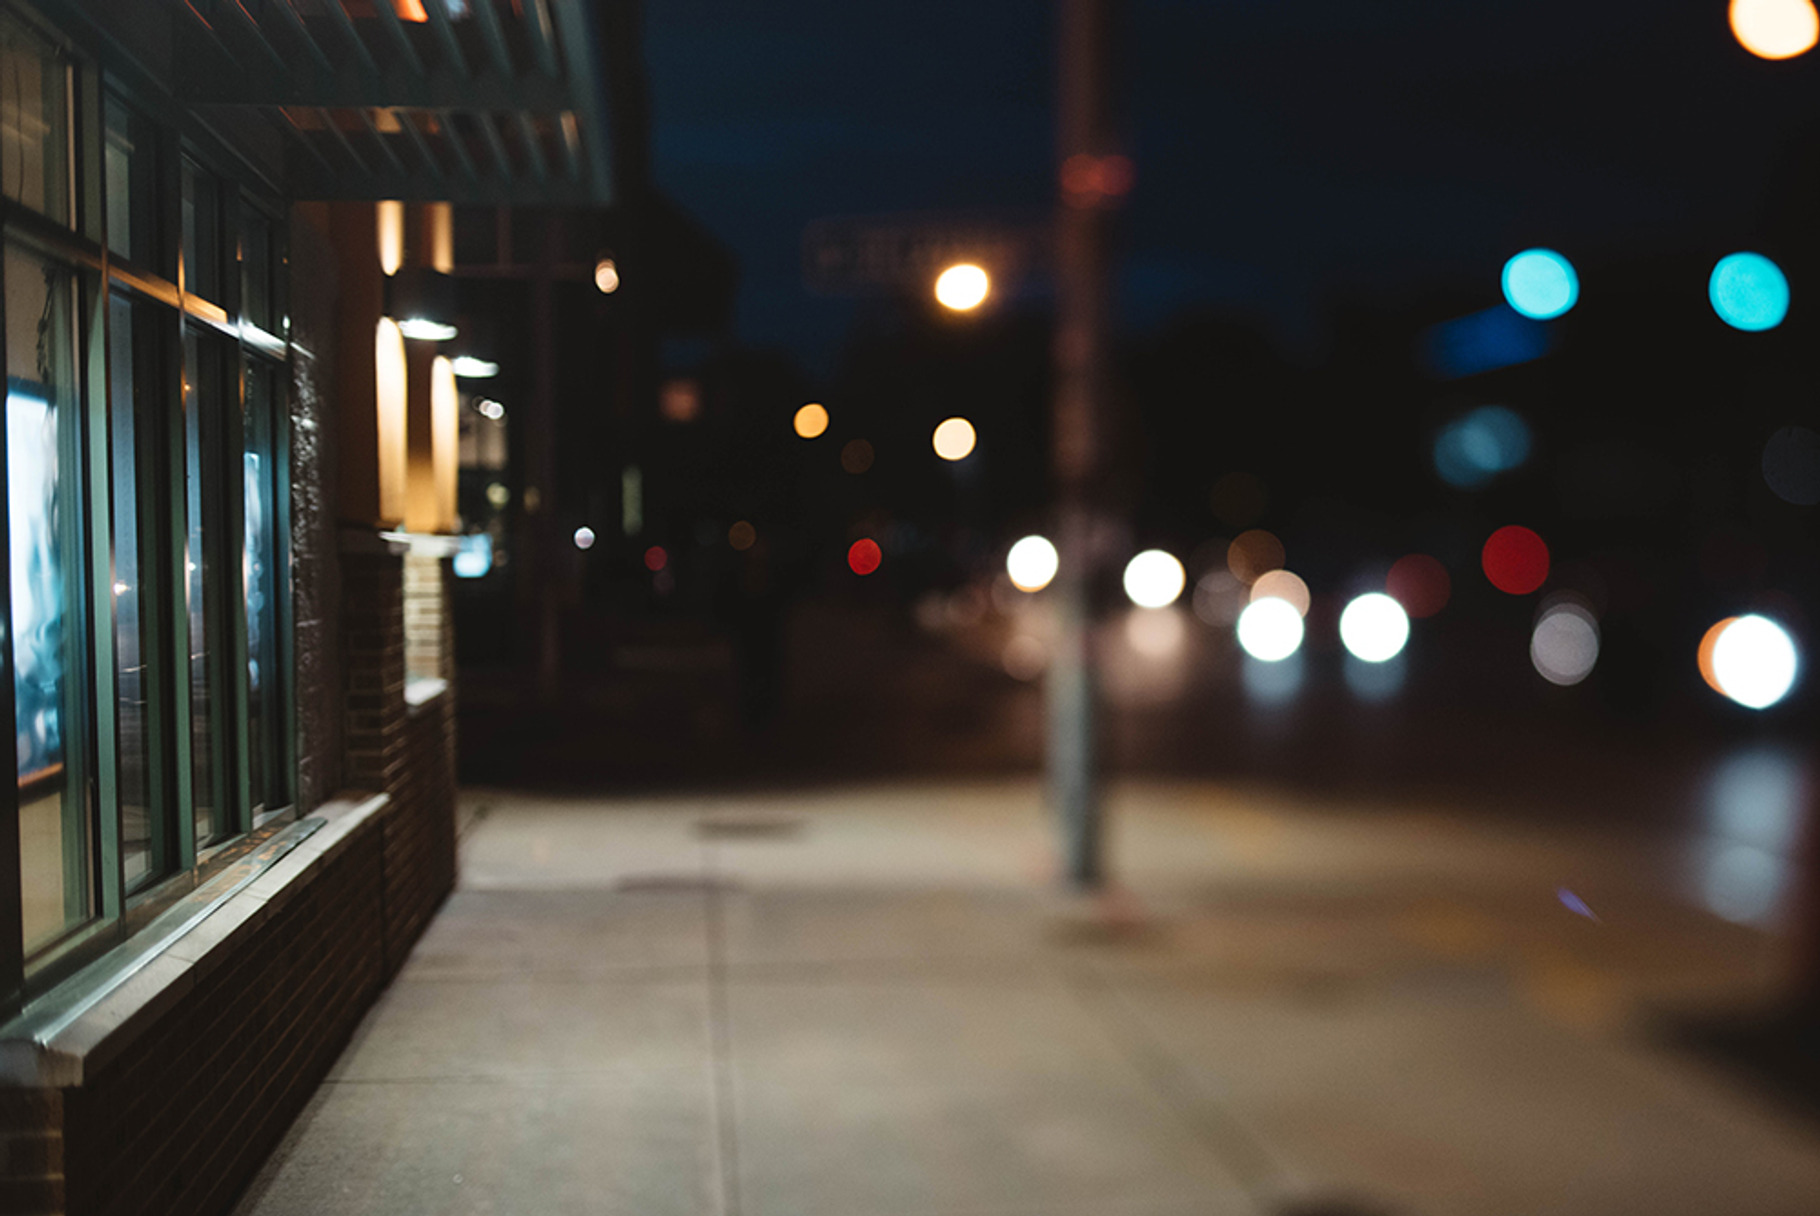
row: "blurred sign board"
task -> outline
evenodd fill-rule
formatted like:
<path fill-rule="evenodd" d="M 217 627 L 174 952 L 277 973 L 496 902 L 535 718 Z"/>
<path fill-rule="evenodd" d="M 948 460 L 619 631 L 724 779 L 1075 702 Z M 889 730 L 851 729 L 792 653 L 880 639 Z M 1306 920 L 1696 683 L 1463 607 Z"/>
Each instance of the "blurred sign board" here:
<path fill-rule="evenodd" d="M 864 294 L 884 290 L 927 287 L 944 268 L 964 261 L 979 264 L 1000 282 L 1011 280 L 1048 257 L 1049 229 L 1047 223 L 979 217 L 916 214 L 867 217 L 836 217 L 814 221 L 806 228 L 803 241 L 803 281 L 811 290 L 826 294 Z"/>

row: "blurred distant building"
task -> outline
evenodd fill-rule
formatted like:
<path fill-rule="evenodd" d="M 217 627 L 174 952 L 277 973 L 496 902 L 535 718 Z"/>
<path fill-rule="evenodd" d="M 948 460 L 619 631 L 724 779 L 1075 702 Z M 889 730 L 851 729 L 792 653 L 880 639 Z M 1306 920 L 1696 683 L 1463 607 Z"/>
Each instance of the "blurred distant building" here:
<path fill-rule="evenodd" d="M 617 566 L 646 575 L 641 559 L 674 492 L 678 454 L 663 446 L 668 433 L 698 431 L 709 408 L 703 371 L 729 341 L 737 267 L 726 248 L 657 189 L 650 172 L 648 98 L 641 56 L 638 4 L 601 5 L 612 130 L 613 203 L 607 207 L 476 205 L 455 210 L 455 273 L 462 324 L 480 337 L 489 376 L 462 382 L 459 512 L 468 556 L 456 566 L 463 663 L 484 676 L 478 694 L 547 700 L 558 690 L 572 613 L 583 597 L 589 566 Z"/>

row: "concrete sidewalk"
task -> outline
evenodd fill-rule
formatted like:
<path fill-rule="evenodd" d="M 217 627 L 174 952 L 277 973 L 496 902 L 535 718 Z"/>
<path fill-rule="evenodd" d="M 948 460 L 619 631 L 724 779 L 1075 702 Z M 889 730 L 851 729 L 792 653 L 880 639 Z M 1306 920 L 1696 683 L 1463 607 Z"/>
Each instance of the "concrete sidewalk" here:
<path fill-rule="evenodd" d="M 1116 864 L 1127 892 L 1107 909 L 1119 932 L 1050 893 L 1047 835 L 1034 782 L 612 801 L 471 791 L 462 885 L 238 1209 L 243 1216 L 343 1213 L 723 1214 L 727 1216 L 1136 1216 L 1275 1212 L 1292 1199 L 1347 1198 L 1361 1210 L 1434 1216 L 1807 1215 L 1820 1211 L 1820 1134 L 1706 1062 L 1661 1045 L 1651 1029 L 1662 1013 L 1748 1004 L 1775 989 L 1776 938 L 1696 909 L 1698 842 L 1355 803 L 1322 803 L 1212 785 L 1123 785 L 1113 792 Z"/>

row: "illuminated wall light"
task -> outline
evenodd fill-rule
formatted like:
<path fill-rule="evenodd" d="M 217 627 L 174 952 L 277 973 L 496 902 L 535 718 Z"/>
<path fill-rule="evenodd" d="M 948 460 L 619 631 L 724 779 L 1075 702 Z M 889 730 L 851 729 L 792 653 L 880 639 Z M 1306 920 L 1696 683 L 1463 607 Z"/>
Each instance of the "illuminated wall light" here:
<path fill-rule="evenodd" d="M 847 557 L 849 567 L 857 575 L 866 576 L 877 571 L 882 561 L 882 553 L 877 543 L 869 538 L 863 538 L 856 541 L 850 546 Z"/>
<path fill-rule="evenodd" d="M 573 543 L 578 550 L 586 551 L 592 548 L 596 542 L 596 534 L 592 528 L 584 525 L 576 529 L 573 535 Z"/>
<path fill-rule="evenodd" d="M 422 317 L 409 317 L 398 320 L 397 325 L 402 335 L 408 339 L 426 341 L 443 341 L 455 338 L 459 331 L 455 325 Z"/>
<path fill-rule="evenodd" d="M 977 439 L 975 429 L 967 419 L 954 417 L 945 420 L 936 427 L 932 437 L 932 445 L 937 455 L 944 460 L 952 462 L 963 459 L 973 452 Z"/>
<path fill-rule="evenodd" d="M 793 419 L 793 429 L 798 436 L 804 439 L 814 439 L 826 432 L 830 421 L 828 412 L 822 405 L 815 403 L 804 404 L 797 410 Z"/>
<path fill-rule="evenodd" d="M 453 533 L 459 530 L 458 496 L 460 431 L 459 414 L 459 391 L 451 360 L 440 356 L 432 362 L 430 388 L 430 484 L 431 530 L 440 533 Z"/>
<path fill-rule="evenodd" d="M 1729 20 L 1733 33 L 1742 46 L 1756 56 L 1770 60 L 1794 58 L 1812 48 L 1820 38 L 1820 16 L 1811 0 L 1732 0 L 1729 10 Z"/>
<path fill-rule="evenodd" d="M 1306 616 L 1311 605 L 1311 595 L 1305 581 L 1293 573 L 1281 568 L 1264 574 L 1252 585 L 1249 598 L 1253 600 L 1274 597 L 1290 603 L 1301 615 Z"/>
<path fill-rule="evenodd" d="M 407 483 L 407 355 L 402 333 L 393 319 L 381 317 L 377 324 L 375 336 L 375 406 L 377 414 L 376 436 L 379 498 L 378 511 L 381 520 L 403 520 L 406 513 Z"/>
<path fill-rule="evenodd" d="M 1722 623 L 1712 644 L 1710 662 L 1713 683 L 1728 698 L 1751 709 L 1765 709 L 1782 700 L 1791 691 L 1799 671 L 1799 656 L 1793 639 L 1781 625 L 1766 617 L 1752 613 Z"/>
<path fill-rule="evenodd" d="M 1129 599 L 1139 607 L 1160 608 L 1170 605 L 1181 595 L 1186 586 L 1186 572 L 1180 561 L 1165 551 L 1153 549 L 1141 552 L 1129 560 L 1123 574 L 1123 587 Z"/>
<path fill-rule="evenodd" d="M 1491 584 L 1509 594 L 1527 594 L 1539 588 L 1547 579 L 1550 563 L 1549 553 L 1545 542 L 1532 530 L 1516 525 L 1508 525 L 1497 530 L 1486 540 L 1481 557 L 1482 568 Z"/>
<path fill-rule="evenodd" d="M 947 268 L 937 278 L 934 290 L 937 301 L 943 306 L 953 311 L 971 311 L 984 302 L 990 291 L 990 278 L 981 266 L 969 263 L 962 263 Z"/>
<path fill-rule="evenodd" d="M 1709 282 L 1709 298 L 1716 313 L 1729 326 L 1747 332 L 1759 332 L 1774 328 L 1786 317 L 1790 303 L 1789 284 L 1781 269 L 1767 257 L 1750 251 L 1727 255 L 1716 264 Z"/>
<path fill-rule="evenodd" d="M 602 257 L 597 262 L 594 272 L 593 280 L 597 290 L 603 294 L 611 294 L 617 291 L 621 282 L 620 276 L 614 259 L 610 257 Z"/>
<path fill-rule="evenodd" d="M 1403 651 L 1410 634 L 1409 618 L 1403 608 L 1394 598 L 1380 592 L 1371 592 L 1354 598 L 1343 611 L 1339 623 L 1340 638 L 1348 652 L 1358 659 L 1370 663 L 1380 663 L 1390 660 Z"/>
<path fill-rule="evenodd" d="M 1596 618 L 1589 609 L 1578 603 L 1565 602 L 1551 605 L 1541 612 L 1532 633 L 1530 652 L 1532 665 L 1543 678 L 1559 686 L 1572 686 L 1586 679 L 1595 668 L 1600 650 L 1600 635 Z"/>
<path fill-rule="evenodd" d="M 466 355 L 458 355 L 452 361 L 454 374 L 461 379 L 486 379 L 496 377 L 499 372 L 499 363 Z"/>
<path fill-rule="evenodd" d="M 1302 644 L 1305 628 L 1301 614 L 1288 602 L 1273 596 L 1250 603 L 1241 613 L 1237 622 L 1236 633 L 1241 648 L 1252 658 L 1269 663 L 1279 662 L 1295 654 Z"/>
<path fill-rule="evenodd" d="M 1059 553 L 1050 541 L 1039 535 L 1030 535 L 1021 539 L 1010 548 L 1006 562 L 1007 573 L 1015 587 L 1020 591 L 1033 593 L 1041 590 L 1051 582 L 1059 570 Z"/>
<path fill-rule="evenodd" d="M 1506 300 L 1515 311 L 1531 319 L 1546 320 L 1561 316 L 1573 307 L 1579 295 L 1579 283 L 1574 268 L 1566 258 L 1553 250 L 1534 247 L 1508 259 L 1502 271 L 1501 284 Z"/>
<path fill-rule="evenodd" d="M 376 203 L 376 221 L 377 253 L 382 273 L 387 276 L 396 275 L 402 266 L 404 242 L 404 205 L 401 201 L 386 200 Z"/>

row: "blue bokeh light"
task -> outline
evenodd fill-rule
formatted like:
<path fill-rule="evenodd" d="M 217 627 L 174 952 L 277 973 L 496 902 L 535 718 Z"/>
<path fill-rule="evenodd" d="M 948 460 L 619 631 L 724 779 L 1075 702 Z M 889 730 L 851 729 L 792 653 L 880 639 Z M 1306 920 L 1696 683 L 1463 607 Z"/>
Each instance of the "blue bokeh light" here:
<path fill-rule="evenodd" d="M 486 533 L 474 533 L 462 537 L 452 562 L 453 572 L 458 578 L 483 578 L 491 571 L 493 564 L 493 552 L 492 537 Z"/>
<path fill-rule="evenodd" d="M 1445 379 L 1457 379 L 1538 359 L 1555 349 L 1555 331 L 1501 304 L 1488 309 L 1434 325 L 1426 333 L 1421 353 L 1430 374 Z"/>
<path fill-rule="evenodd" d="M 1433 457 L 1436 472 L 1444 482 L 1458 489 L 1473 489 L 1484 485 L 1497 475 L 1518 468 L 1529 458 L 1532 445 L 1530 428 L 1521 416 L 1509 408 L 1495 405 L 1478 408 L 1442 428 L 1435 438 Z"/>
<path fill-rule="evenodd" d="M 1789 285 L 1781 269 L 1768 258 L 1756 253 L 1740 252 L 1723 257 L 1714 268 L 1709 285 L 1709 297 L 1718 316 L 1728 325 L 1747 332 L 1768 330 L 1780 324 L 1787 314 L 1790 301 Z"/>
<path fill-rule="evenodd" d="M 1577 275 L 1571 263 L 1561 254 L 1549 249 L 1535 248 L 1521 252 L 1508 260 L 1502 272 L 1502 287 L 1507 303 L 1520 314 L 1536 320 L 1548 320 L 1562 315 L 1572 308 L 1578 299 L 1579 287 Z"/>

